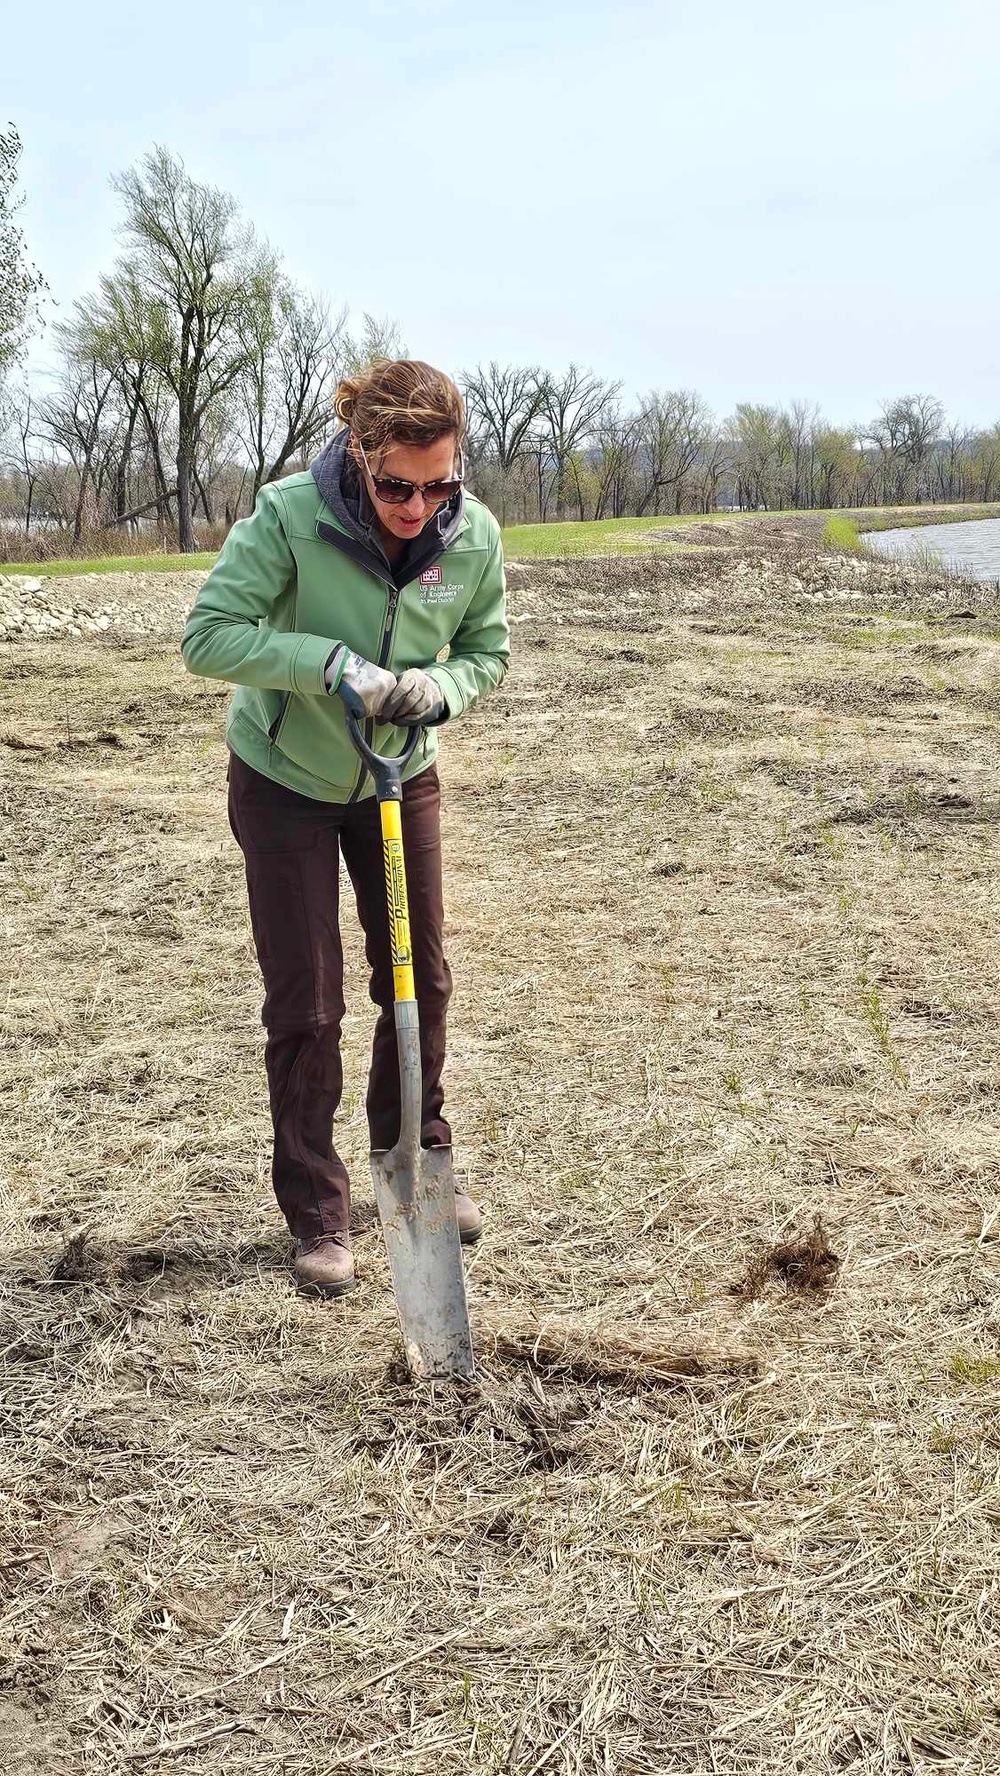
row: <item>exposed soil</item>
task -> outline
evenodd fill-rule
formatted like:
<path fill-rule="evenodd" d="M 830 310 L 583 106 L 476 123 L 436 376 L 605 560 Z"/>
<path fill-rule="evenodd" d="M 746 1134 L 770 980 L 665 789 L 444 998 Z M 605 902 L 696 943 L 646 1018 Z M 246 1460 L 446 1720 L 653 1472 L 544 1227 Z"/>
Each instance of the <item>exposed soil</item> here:
<path fill-rule="evenodd" d="M 500 692 L 443 738 L 450 956 L 455 973 L 448 1102 L 488 1231 L 468 1264 L 480 1383 L 461 1390 L 412 1388 L 399 1370 L 393 1303 L 366 1177 L 363 1095 L 371 1021 L 360 939 L 348 930 L 347 1093 L 336 1136 L 355 1176 L 359 1293 L 341 1304 L 299 1299 L 270 1186 L 258 984 L 239 860 L 225 822 L 224 688 L 185 675 L 176 638 L 195 585 L 132 584 L 107 631 L 0 642 L 0 1021 L 0 1202 L 0 1768 L 14 1776 L 111 1776 L 120 1772 L 540 1776 L 770 1776 L 996 1770 L 1000 1731 L 996 1662 L 1000 1581 L 1000 1080 L 996 957 L 998 609 L 985 590 L 810 551 L 788 548 L 524 566 L 511 572 L 515 665 Z"/>
<path fill-rule="evenodd" d="M 816 1298 L 829 1292 L 835 1280 L 841 1261 L 831 1247 L 820 1215 L 815 1215 L 811 1229 L 795 1233 L 792 1237 L 764 1246 L 752 1260 L 743 1278 L 734 1287 L 734 1292 L 749 1300 L 758 1297 L 770 1281 L 778 1280 L 791 1292 Z"/>

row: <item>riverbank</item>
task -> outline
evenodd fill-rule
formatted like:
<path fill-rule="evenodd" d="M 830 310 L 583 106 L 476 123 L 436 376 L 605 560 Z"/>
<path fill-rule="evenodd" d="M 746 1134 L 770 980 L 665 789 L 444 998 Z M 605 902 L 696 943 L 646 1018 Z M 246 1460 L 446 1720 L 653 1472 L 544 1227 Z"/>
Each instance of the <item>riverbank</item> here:
<path fill-rule="evenodd" d="M 862 546 L 877 555 L 912 563 L 915 557 L 926 560 L 935 558 L 950 572 L 973 580 L 1000 585 L 1000 518 L 943 525 L 930 524 L 920 528 L 891 528 L 862 534 L 859 540 Z"/>

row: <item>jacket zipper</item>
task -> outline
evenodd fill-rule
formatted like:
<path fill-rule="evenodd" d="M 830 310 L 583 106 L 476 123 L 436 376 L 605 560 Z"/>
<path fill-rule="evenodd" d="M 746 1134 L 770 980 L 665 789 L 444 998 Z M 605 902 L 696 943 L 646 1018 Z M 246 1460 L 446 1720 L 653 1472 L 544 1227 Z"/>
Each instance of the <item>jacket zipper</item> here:
<path fill-rule="evenodd" d="M 387 584 L 389 593 L 386 615 L 377 663 L 384 670 L 391 655 L 394 628 L 402 591 L 393 584 Z M 364 784 L 367 768 L 363 764 L 350 799 L 350 805 L 358 799 Z M 370 718 L 365 721 L 364 733 L 368 746 L 373 747 L 376 722 Z"/>
<path fill-rule="evenodd" d="M 400 590 L 393 584 L 389 590 L 389 598 L 379 658 L 377 663 L 380 667 L 385 668 L 390 657 L 394 626 L 400 600 Z"/>

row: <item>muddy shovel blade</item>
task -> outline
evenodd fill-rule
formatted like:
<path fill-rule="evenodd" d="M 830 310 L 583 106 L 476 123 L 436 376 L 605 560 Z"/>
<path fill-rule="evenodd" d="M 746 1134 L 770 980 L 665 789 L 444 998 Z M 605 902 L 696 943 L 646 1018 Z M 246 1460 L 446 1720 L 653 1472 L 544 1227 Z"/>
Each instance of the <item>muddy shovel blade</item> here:
<path fill-rule="evenodd" d="M 373 1183 L 386 1246 L 408 1370 L 416 1379 L 473 1379 L 474 1361 L 465 1290 L 464 1270 L 455 1207 L 455 1186 L 451 1153 L 446 1149 L 419 1150 L 415 1156 L 398 1147 L 371 1155 Z"/>

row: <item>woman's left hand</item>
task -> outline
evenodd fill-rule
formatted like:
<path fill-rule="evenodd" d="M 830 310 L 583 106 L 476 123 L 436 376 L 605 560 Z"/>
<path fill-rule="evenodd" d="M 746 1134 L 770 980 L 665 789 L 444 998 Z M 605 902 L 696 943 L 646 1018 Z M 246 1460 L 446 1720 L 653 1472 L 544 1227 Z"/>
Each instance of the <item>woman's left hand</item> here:
<path fill-rule="evenodd" d="M 411 668 L 403 672 L 392 691 L 383 704 L 380 713 L 380 719 L 413 725 L 436 721 L 444 711 L 444 702 L 439 684 L 423 669 Z"/>

